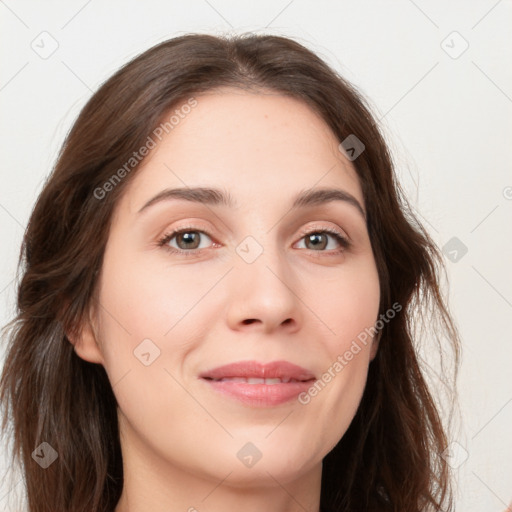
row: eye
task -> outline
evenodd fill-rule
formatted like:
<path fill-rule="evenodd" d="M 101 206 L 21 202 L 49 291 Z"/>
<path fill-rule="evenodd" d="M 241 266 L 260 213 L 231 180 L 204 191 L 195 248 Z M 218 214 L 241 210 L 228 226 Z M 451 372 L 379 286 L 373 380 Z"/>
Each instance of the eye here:
<path fill-rule="evenodd" d="M 210 236 L 206 232 L 192 227 L 188 227 L 173 231 L 167 234 L 161 239 L 158 241 L 158 245 L 173 253 L 183 254 L 187 256 L 196 254 L 197 250 L 198 251 L 206 247 L 200 247 L 201 238 L 205 237 L 211 240 Z M 175 239 L 177 247 L 169 244 Z"/>
<path fill-rule="evenodd" d="M 201 239 L 205 237 L 211 241 L 211 237 L 205 231 L 192 227 L 187 227 L 167 233 L 158 241 L 157 245 L 172 253 L 187 256 L 192 256 L 197 255 L 203 249 L 207 248 L 208 245 L 201 247 Z M 323 228 L 303 233 L 301 240 L 305 241 L 305 248 L 317 252 L 326 252 L 330 255 L 336 255 L 341 253 L 351 245 L 349 241 L 343 233 L 334 229 Z M 334 245 L 338 244 L 338 249 L 335 247 L 329 247 L 329 238 L 335 241 Z M 331 251 L 325 251 L 325 249 L 335 249 Z M 171 245 L 172 241 L 177 245 Z"/>
<path fill-rule="evenodd" d="M 350 242 L 343 233 L 334 229 L 327 229 L 326 228 L 305 233 L 301 239 L 305 241 L 306 248 L 318 252 L 327 252 L 323 249 L 329 249 L 329 238 L 336 240 L 334 246 L 338 245 L 338 249 L 331 253 L 334 255 L 338 254 L 350 247 Z M 336 249 L 336 247 L 330 247 L 330 249 Z"/>

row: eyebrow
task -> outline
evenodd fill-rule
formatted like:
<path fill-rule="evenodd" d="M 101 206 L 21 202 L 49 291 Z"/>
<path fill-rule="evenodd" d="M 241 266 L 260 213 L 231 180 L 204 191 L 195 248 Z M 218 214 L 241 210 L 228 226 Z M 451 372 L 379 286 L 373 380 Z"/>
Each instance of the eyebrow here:
<path fill-rule="evenodd" d="M 216 206 L 224 206 L 235 209 L 238 205 L 229 192 L 216 188 L 202 187 L 165 189 L 150 199 L 142 206 L 138 212 L 139 214 L 146 210 L 150 207 L 160 202 L 176 199 Z M 291 210 L 323 204 L 335 201 L 343 201 L 356 208 L 366 221 L 366 213 L 358 200 L 351 194 L 341 189 L 333 188 L 317 188 L 299 192 L 292 200 Z"/>

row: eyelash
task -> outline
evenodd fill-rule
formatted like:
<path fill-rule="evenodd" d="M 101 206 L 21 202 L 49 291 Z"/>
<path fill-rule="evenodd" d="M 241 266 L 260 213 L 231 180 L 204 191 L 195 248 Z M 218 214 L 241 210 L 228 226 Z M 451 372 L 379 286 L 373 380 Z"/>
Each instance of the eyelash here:
<path fill-rule="evenodd" d="M 199 249 L 183 250 L 169 247 L 167 243 L 179 234 L 190 232 L 196 232 L 207 235 L 210 239 L 212 236 L 207 232 L 190 225 L 189 227 L 181 228 L 164 235 L 157 243 L 157 246 L 173 254 L 178 254 L 187 257 L 192 257 L 197 256 L 204 249 Z M 332 235 L 336 240 L 340 244 L 341 248 L 333 252 L 319 251 L 310 250 L 314 252 L 324 253 L 328 256 L 337 256 L 343 252 L 351 246 L 351 242 L 340 232 L 332 228 L 314 229 L 301 233 L 300 241 L 305 237 L 314 234 L 322 234 L 326 233 Z M 319 253 L 316 257 L 321 256 Z"/>

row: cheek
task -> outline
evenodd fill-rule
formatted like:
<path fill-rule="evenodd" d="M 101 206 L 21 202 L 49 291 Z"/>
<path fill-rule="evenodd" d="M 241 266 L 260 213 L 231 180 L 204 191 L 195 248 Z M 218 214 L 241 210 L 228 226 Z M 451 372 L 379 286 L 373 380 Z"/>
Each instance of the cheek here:
<path fill-rule="evenodd" d="M 340 273 L 339 279 L 328 284 L 323 293 L 316 292 L 310 296 L 315 311 L 330 331 L 324 338 L 324 348 L 327 355 L 326 364 L 319 379 L 300 400 L 304 407 L 325 424 L 324 441 L 330 448 L 334 447 L 347 430 L 358 408 L 366 383 L 375 325 L 378 315 L 380 296 L 380 289 L 377 271 L 372 259 L 368 259 L 357 271 L 347 266 Z"/>
<path fill-rule="evenodd" d="M 129 347 L 133 351 L 144 339 L 150 339 L 163 351 L 166 344 L 172 343 L 174 350 L 187 343 L 187 339 L 178 337 L 177 333 L 182 331 L 184 325 L 193 329 L 206 321 L 208 313 L 200 299 L 218 282 L 218 275 L 211 276 L 200 271 L 184 271 L 180 266 L 156 268 L 135 258 L 130 259 L 118 257 L 114 254 L 106 256 L 104 263 L 104 277 L 100 294 L 103 310 L 102 334 L 118 355 Z M 194 331 L 188 330 L 191 338 Z"/>
<path fill-rule="evenodd" d="M 378 317 L 380 298 L 380 286 L 377 270 L 373 258 L 368 257 L 356 263 L 342 267 L 336 280 L 328 282 L 322 293 L 318 290 L 314 294 L 315 306 L 320 313 L 331 332 L 331 336 L 326 337 L 327 348 L 333 362 L 338 355 L 349 349 L 353 341 L 358 339 L 363 349 L 371 343 L 371 329 L 375 324 Z"/>
<path fill-rule="evenodd" d="M 180 383 L 184 382 L 182 363 L 195 344 L 189 342 L 194 338 L 193 324 L 197 323 L 198 300 L 212 285 L 199 275 L 181 272 L 177 268 L 164 273 L 142 264 L 135 259 L 121 258 L 119 254 L 105 253 L 104 270 L 100 290 L 101 313 L 99 328 L 100 339 L 105 341 L 103 349 L 106 371 L 108 375 L 121 412 L 120 421 L 124 421 L 129 432 L 136 431 L 136 435 L 155 450 L 172 453 L 175 458 L 186 460 L 190 450 L 189 445 L 172 443 L 172 439 L 180 439 L 184 437 L 183 426 L 179 421 L 172 421 L 177 413 L 188 419 L 186 423 L 190 426 L 192 419 L 201 414 L 201 409 Z"/>

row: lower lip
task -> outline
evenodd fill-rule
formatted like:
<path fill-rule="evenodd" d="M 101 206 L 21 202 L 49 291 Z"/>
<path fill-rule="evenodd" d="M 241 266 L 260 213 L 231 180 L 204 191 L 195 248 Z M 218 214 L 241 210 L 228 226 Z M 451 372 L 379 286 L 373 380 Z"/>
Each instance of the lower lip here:
<path fill-rule="evenodd" d="M 263 407 L 276 406 L 290 401 L 296 398 L 299 394 L 308 390 L 314 382 L 314 380 L 303 382 L 294 382 L 275 384 L 249 384 L 244 382 L 218 381 L 202 379 L 210 385 L 216 391 L 251 406 L 258 407 Z"/>

